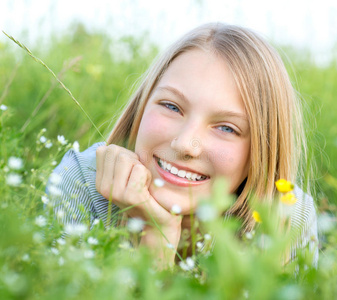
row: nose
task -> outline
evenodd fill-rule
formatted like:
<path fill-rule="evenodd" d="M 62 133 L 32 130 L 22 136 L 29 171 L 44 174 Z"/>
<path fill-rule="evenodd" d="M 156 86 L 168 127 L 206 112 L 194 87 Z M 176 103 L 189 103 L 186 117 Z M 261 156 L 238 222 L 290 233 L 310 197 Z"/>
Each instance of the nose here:
<path fill-rule="evenodd" d="M 195 158 L 200 156 L 202 152 L 202 142 L 201 135 L 196 133 L 199 131 L 198 126 L 194 125 L 190 124 L 192 125 L 186 125 L 172 141 L 171 144 L 172 149 L 173 149 L 179 153 L 182 157 L 186 159 L 189 158 Z"/>

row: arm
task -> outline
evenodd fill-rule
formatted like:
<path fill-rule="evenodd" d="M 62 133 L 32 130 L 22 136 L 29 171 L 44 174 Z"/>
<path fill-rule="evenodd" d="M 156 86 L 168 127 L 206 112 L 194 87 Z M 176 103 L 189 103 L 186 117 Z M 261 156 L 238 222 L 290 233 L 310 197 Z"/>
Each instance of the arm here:
<path fill-rule="evenodd" d="M 89 197 L 89 193 L 84 174 L 79 161 L 78 156 L 74 150 L 71 150 L 66 153 L 61 162 L 53 172 L 51 175 L 47 184 L 46 191 L 53 205 L 53 210 L 57 218 L 64 224 L 70 224 L 84 222 L 89 219 L 89 212 L 92 208 L 92 207 Z"/>

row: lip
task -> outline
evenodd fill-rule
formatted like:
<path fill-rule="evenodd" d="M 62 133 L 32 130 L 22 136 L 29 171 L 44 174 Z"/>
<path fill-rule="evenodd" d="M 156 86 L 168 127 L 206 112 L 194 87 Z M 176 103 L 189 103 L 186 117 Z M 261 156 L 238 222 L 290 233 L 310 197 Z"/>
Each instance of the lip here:
<path fill-rule="evenodd" d="M 162 178 L 163 179 L 167 182 L 171 183 L 171 184 L 183 187 L 191 187 L 201 185 L 208 181 L 209 177 L 204 180 L 200 181 L 192 181 L 185 178 L 182 178 L 175 175 L 169 172 L 164 170 L 159 166 L 157 157 L 154 157 L 155 166 L 157 171 Z M 182 169 L 193 172 L 194 173 L 201 174 L 188 168 L 181 168 L 183 167 L 179 168 Z M 178 168 L 180 167 L 176 165 L 171 163 L 172 165 L 177 167 Z"/>

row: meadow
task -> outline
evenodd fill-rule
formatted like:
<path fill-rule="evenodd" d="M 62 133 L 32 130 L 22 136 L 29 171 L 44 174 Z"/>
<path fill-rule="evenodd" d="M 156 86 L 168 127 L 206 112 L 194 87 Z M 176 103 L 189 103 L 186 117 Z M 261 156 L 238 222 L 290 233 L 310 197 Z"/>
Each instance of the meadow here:
<path fill-rule="evenodd" d="M 194 235 L 193 256 L 182 260 L 170 269 L 157 270 L 147 250 L 131 248 L 128 239 L 135 234 L 126 228 L 107 228 L 99 221 L 90 232 L 86 226 L 77 228 L 63 240 L 64 229 L 53 215 L 52 206 L 45 193 L 47 179 L 66 151 L 74 147 L 82 151 L 92 144 L 104 140 L 72 99 L 44 67 L 35 61 L 3 34 L 0 39 L 0 209 L 0 299 L 179 299 L 184 297 L 192 299 L 333 299 L 337 291 L 337 239 L 336 216 L 337 194 L 337 123 L 335 119 L 337 88 L 337 54 L 328 65 L 317 65 L 308 51 L 279 46 L 294 85 L 303 100 L 307 135 L 310 143 L 311 162 L 315 170 L 312 184 L 315 188 L 314 197 L 319 214 L 320 238 L 319 242 L 320 258 L 317 269 L 310 266 L 311 255 L 306 248 L 299 252 L 297 260 L 283 266 L 280 259 L 286 250 L 290 237 L 282 238 L 265 206 L 257 206 L 263 221 L 253 233 L 238 240 L 235 233 L 239 225 L 236 220 L 224 221 L 215 213 L 233 200 L 221 194 L 219 187 L 215 189 L 210 210 L 215 212 L 212 217 L 205 218 L 203 234 Z M 108 135 L 118 114 L 133 90 L 134 85 L 159 51 L 159 47 L 149 41 L 146 35 L 137 38 L 128 36 L 115 40 L 99 32 L 89 33 L 79 24 L 64 34 L 51 37 L 50 42 L 30 49 L 54 71 L 89 115 L 104 137 Z M 267 239 L 269 247 L 261 247 L 261 241 Z M 215 247 L 210 242 L 216 237 Z"/>

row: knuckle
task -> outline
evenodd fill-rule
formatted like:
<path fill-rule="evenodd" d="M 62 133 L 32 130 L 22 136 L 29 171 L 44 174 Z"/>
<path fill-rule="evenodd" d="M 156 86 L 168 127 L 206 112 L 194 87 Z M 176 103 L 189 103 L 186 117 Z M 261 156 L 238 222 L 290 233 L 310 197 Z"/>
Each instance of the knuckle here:
<path fill-rule="evenodd" d="M 107 147 L 103 145 L 104 146 L 99 146 L 96 150 L 96 155 L 99 156 L 103 155 L 105 152 Z"/>
<path fill-rule="evenodd" d="M 130 161 L 131 159 L 130 155 L 124 152 L 123 152 L 119 153 L 119 154 L 117 158 L 117 161 L 120 162 L 125 163 Z"/>
<path fill-rule="evenodd" d="M 134 168 L 134 170 L 140 173 L 145 173 L 147 169 L 146 168 L 143 164 L 139 163 L 136 163 L 133 168 Z"/>

